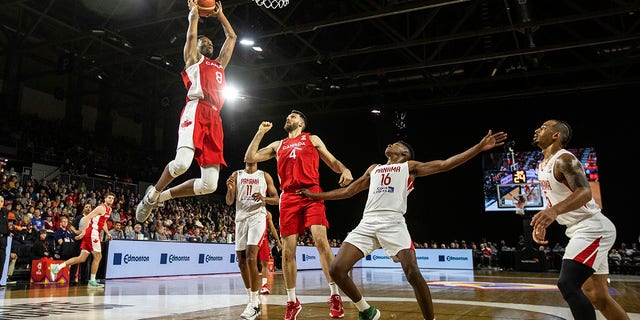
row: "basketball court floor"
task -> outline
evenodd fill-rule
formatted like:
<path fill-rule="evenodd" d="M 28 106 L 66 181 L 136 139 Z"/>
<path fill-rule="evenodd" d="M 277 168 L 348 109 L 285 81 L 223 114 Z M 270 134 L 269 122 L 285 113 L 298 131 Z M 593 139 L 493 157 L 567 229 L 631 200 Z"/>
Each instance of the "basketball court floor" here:
<path fill-rule="evenodd" d="M 246 305 L 247 297 L 239 274 L 124 279 L 107 280 L 105 288 L 97 289 L 78 286 L 21 283 L 11 284 L 0 291 L 0 319 L 97 319 L 133 320 L 138 319 L 238 319 Z M 429 283 L 438 320 L 477 319 L 573 319 L 567 306 L 555 285 L 558 273 L 513 272 L 485 270 L 440 270 L 422 269 L 423 274 Z M 382 311 L 381 319 L 413 320 L 422 319 L 411 288 L 400 269 L 358 268 L 353 270 L 353 277 L 368 301 Z M 330 319 L 328 302 L 329 290 L 321 270 L 298 271 L 297 292 L 303 308 L 297 319 Z M 640 320 L 640 276 L 624 275 L 611 275 L 610 292 L 628 313 L 631 319 Z M 269 275 L 271 294 L 262 296 L 262 314 L 260 319 L 283 319 L 286 297 L 282 273 L 276 272 Z M 357 310 L 344 295 L 345 305 L 345 319 L 358 319 Z M 605 318 L 598 313 L 598 319 Z"/>

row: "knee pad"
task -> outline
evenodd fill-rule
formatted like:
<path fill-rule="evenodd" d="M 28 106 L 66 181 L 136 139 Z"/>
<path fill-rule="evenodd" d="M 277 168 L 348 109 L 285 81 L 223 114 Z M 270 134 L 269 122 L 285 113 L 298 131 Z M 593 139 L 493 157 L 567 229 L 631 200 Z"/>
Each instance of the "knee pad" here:
<path fill-rule="evenodd" d="M 174 178 L 186 172 L 191 164 L 194 154 L 194 150 L 187 148 L 179 148 L 176 154 L 176 158 L 170 162 L 169 162 L 168 166 L 169 172 Z"/>
<path fill-rule="evenodd" d="M 199 195 L 213 193 L 217 188 L 219 173 L 219 164 L 214 166 L 205 168 L 201 168 L 202 175 L 200 179 L 195 179 L 194 184 L 194 194 Z"/>

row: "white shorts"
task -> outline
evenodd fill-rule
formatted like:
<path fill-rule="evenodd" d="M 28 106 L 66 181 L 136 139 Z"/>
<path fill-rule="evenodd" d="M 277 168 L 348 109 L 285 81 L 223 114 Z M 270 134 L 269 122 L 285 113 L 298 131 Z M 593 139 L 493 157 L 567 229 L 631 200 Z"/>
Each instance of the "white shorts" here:
<path fill-rule="evenodd" d="M 179 126 L 178 131 L 178 138 L 177 149 L 183 147 L 187 147 L 191 149 L 195 149 L 193 138 L 194 134 L 196 112 L 199 100 L 195 99 L 187 102 L 182 111 L 180 118 Z"/>
<path fill-rule="evenodd" d="M 614 224 L 606 217 L 602 214 L 597 214 L 592 217 L 588 218 L 568 227 L 565 233 L 570 239 L 566 248 L 563 259 L 570 259 L 581 263 L 592 268 L 595 274 L 609 274 L 608 257 L 608 253 L 613 246 L 616 238 L 616 229 Z"/>
<path fill-rule="evenodd" d="M 396 256 L 400 250 L 413 248 L 412 241 L 403 215 L 397 213 L 383 214 L 376 213 L 363 217 L 358 226 L 349 233 L 344 241 L 353 245 L 359 249 L 366 256 L 375 250 L 381 247 L 390 258 L 395 262 L 400 262 Z"/>
<path fill-rule="evenodd" d="M 244 219 L 235 223 L 235 251 L 244 251 L 248 245 L 258 245 L 265 232 L 267 224 L 266 219 L 266 213 L 258 213 Z"/>

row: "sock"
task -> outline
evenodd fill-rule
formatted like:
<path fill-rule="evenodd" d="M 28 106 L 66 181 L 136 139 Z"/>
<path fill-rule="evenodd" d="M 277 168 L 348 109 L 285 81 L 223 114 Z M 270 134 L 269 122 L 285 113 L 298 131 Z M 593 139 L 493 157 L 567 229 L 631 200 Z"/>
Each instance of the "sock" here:
<path fill-rule="evenodd" d="M 91 274 L 90 277 L 90 281 L 96 281 L 96 274 Z"/>
<path fill-rule="evenodd" d="M 251 288 L 245 288 L 245 290 L 249 299 L 249 302 L 251 302 Z"/>
<path fill-rule="evenodd" d="M 287 301 L 295 302 L 296 301 L 296 297 L 295 288 L 290 288 L 292 289 L 286 289 L 287 295 Z"/>
<path fill-rule="evenodd" d="M 259 306 L 260 302 L 259 297 L 259 291 L 252 291 L 251 294 L 251 299 L 250 303 L 255 307 Z"/>
<path fill-rule="evenodd" d="M 370 306 L 363 297 L 360 301 L 354 303 L 357 309 L 362 312 L 370 308 Z"/>
<path fill-rule="evenodd" d="M 160 192 L 156 190 L 155 186 L 153 187 L 149 193 L 148 196 L 151 201 L 157 201 L 160 194 Z"/>
<path fill-rule="evenodd" d="M 267 278 L 262 278 L 262 284 L 263 286 L 267 284 L 268 280 Z"/>
<path fill-rule="evenodd" d="M 155 199 L 159 202 L 164 202 L 172 198 L 171 194 L 169 190 L 166 190 L 159 194 L 159 196 Z"/>
<path fill-rule="evenodd" d="M 64 263 L 59 264 L 59 269 L 64 269 L 62 268 L 66 267 L 66 262 L 62 262 Z"/>
<path fill-rule="evenodd" d="M 339 296 L 339 289 L 336 283 L 334 282 L 330 282 L 329 285 L 331 291 L 331 295 L 338 294 Z"/>

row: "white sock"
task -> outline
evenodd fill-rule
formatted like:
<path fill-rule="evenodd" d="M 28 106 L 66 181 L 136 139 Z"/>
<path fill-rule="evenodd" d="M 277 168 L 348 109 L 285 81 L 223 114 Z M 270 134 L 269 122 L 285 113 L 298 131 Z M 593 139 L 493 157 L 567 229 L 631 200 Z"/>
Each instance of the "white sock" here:
<path fill-rule="evenodd" d="M 251 304 L 254 306 L 258 306 L 260 304 L 259 291 L 252 291 L 251 294 Z"/>
<path fill-rule="evenodd" d="M 159 195 L 160 195 L 160 192 L 156 190 L 155 185 L 150 191 L 148 195 L 148 196 L 151 201 L 155 201 L 157 200 Z"/>
<path fill-rule="evenodd" d="M 91 274 L 90 277 L 90 281 L 96 281 L 96 274 Z"/>
<path fill-rule="evenodd" d="M 363 297 L 360 301 L 354 303 L 356 307 L 359 311 L 364 311 L 370 308 L 370 306 Z"/>
<path fill-rule="evenodd" d="M 268 281 L 268 279 L 266 278 L 262 278 L 262 285 L 266 285 Z"/>
<path fill-rule="evenodd" d="M 331 291 L 331 295 L 338 294 L 339 296 L 339 288 L 335 282 L 330 282 L 329 285 Z"/>
<path fill-rule="evenodd" d="M 290 288 L 292 289 L 286 289 L 287 295 L 287 301 L 295 302 L 296 300 L 296 295 L 295 288 Z"/>
<path fill-rule="evenodd" d="M 164 190 L 163 192 L 159 194 L 159 196 L 155 199 L 159 202 L 164 202 L 172 198 L 171 194 L 169 190 Z"/>
<path fill-rule="evenodd" d="M 251 292 L 251 288 L 245 288 L 245 290 L 249 299 L 249 302 L 251 302 L 251 297 L 252 299 Z"/>

